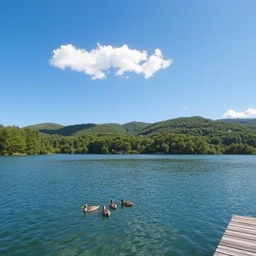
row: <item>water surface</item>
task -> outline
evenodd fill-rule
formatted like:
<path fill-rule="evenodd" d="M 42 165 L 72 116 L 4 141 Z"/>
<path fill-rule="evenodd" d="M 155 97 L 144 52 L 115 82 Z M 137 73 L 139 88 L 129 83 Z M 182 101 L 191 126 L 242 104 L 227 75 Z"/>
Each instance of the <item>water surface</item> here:
<path fill-rule="evenodd" d="M 212 255 L 232 215 L 236 214 L 256 216 L 256 156 L 219 156 L 181 155 L 177 156 L 117 155 L 50 155 L 48 156 L 0 157 L 0 195 L 1 199 L 0 220 L 0 255 L 38 255 L 69 255 L 125 255 L 187 255 L 191 256 Z M 86 215 L 82 213 L 80 208 L 82 203 L 108 205 L 110 198 L 119 203 L 121 199 L 128 199 L 134 201 L 134 208 L 120 208 L 112 212 L 110 218 L 102 218 L 100 211 Z"/>

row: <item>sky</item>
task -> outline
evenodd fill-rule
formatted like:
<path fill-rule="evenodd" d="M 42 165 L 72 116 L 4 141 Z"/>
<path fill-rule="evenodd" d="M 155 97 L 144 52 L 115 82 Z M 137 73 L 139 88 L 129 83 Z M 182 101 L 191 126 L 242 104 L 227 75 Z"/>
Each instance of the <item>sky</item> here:
<path fill-rule="evenodd" d="M 10 0 L 0 2 L 0 123 L 4 125 L 24 126 L 37 123 L 52 122 L 66 125 L 86 123 L 124 123 L 132 121 L 153 122 L 185 116 L 201 116 L 212 119 L 227 118 L 256 118 L 256 0 L 217 0 L 213 1 L 197 0 L 131 0 L 127 1 L 113 0 L 104 1 L 90 0 Z"/>

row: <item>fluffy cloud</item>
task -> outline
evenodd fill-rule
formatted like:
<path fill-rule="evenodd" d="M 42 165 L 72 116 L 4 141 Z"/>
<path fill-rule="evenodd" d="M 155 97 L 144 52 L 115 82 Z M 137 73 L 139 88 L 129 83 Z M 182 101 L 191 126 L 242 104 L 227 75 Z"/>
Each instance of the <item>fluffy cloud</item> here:
<path fill-rule="evenodd" d="M 172 64 L 172 59 L 163 59 L 163 57 L 160 49 L 156 49 L 152 55 L 148 56 L 147 50 L 142 51 L 131 49 L 126 45 L 119 47 L 114 47 L 110 45 L 106 45 L 106 46 L 98 44 L 96 48 L 89 51 L 85 49 L 79 49 L 70 44 L 62 45 L 57 49 L 53 50 L 53 55 L 50 61 L 50 64 L 55 67 L 60 68 L 64 70 L 68 68 L 74 71 L 81 72 L 91 76 L 94 79 L 102 79 L 107 77 L 108 70 L 113 68 L 116 70 L 115 75 L 123 77 L 125 72 L 133 72 L 137 74 L 142 74 L 146 78 L 152 77 L 158 70 L 166 68 Z"/>
<path fill-rule="evenodd" d="M 250 108 L 249 108 L 243 112 L 238 112 L 232 109 L 230 109 L 221 117 L 228 118 L 246 118 L 253 117 L 255 116 L 256 118 L 256 109 Z"/>

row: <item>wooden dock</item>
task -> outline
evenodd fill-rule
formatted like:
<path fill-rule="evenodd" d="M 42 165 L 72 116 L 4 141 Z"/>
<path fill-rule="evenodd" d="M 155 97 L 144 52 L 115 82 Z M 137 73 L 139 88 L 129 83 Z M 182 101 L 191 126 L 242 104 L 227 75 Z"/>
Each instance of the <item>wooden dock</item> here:
<path fill-rule="evenodd" d="M 215 252 L 214 256 L 256 256 L 256 218 L 239 216 L 234 215 L 231 220 Z"/>

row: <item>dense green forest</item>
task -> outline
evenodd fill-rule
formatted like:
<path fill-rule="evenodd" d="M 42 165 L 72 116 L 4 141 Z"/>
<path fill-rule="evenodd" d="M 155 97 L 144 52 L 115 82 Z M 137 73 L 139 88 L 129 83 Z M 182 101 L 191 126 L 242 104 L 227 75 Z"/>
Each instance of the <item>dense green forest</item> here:
<path fill-rule="evenodd" d="M 246 118 L 242 119 L 241 118 L 239 119 L 221 119 L 216 121 L 219 121 L 233 123 L 238 124 L 245 125 L 252 128 L 256 128 L 256 119 L 249 118 L 251 119 Z"/>
<path fill-rule="evenodd" d="M 131 122 L 123 125 L 117 124 L 84 124 L 68 126 L 64 126 L 50 123 L 36 125 L 23 128 L 0 126 L 0 155 L 27 155 L 55 153 L 94 154 L 134 154 L 138 153 L 143 154 L 256 154 L 256 128 L 237 122 L 214 121 L 200 117 L 190 117 L 186 118 L 178 118 L 151 124 L 140 122 Z"/>

